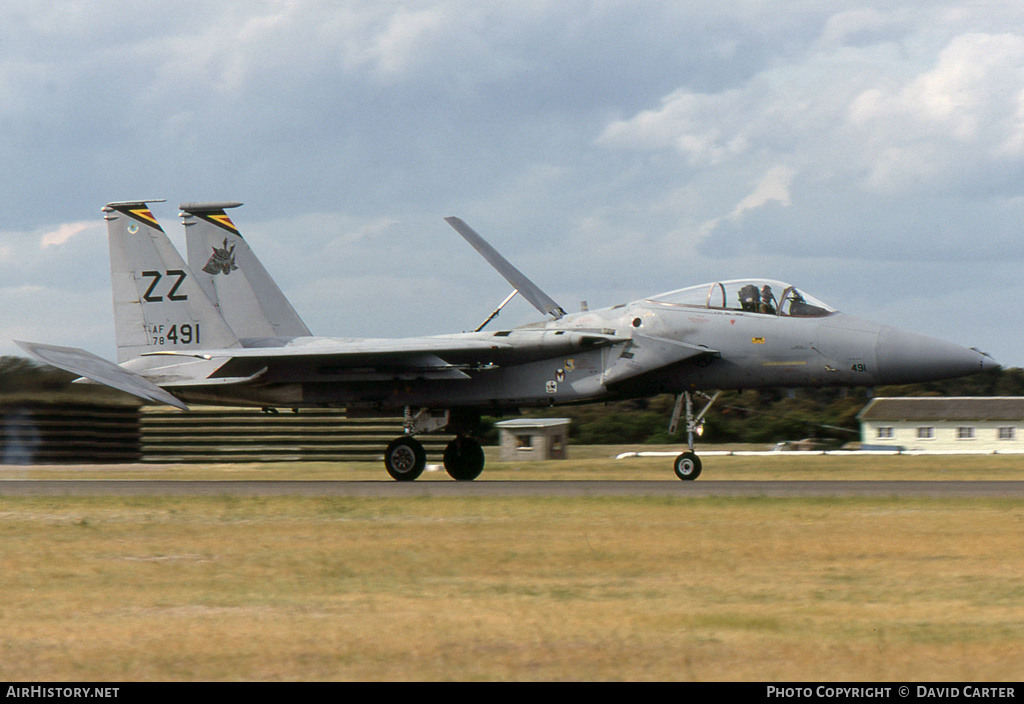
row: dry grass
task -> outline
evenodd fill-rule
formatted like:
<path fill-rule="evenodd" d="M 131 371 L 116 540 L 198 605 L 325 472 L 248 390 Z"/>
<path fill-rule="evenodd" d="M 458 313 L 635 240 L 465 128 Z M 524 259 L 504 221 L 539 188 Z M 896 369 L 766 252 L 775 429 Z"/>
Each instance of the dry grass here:
<path fill-rule="evenodd" d="M 0 498 L 0 680 L 260 680 L 1017 680 L 1024 663 L 1024 508 L 1002 500 L 789 499 L 489 498 L 352 499 L 155 497 L 149 498 Z M 575 474 L 599 474 L 625 465 L 580 460 Z M 286 468 L 252 467 L 248 471 L 274 476 Z M 1020 470 L 994 463 L 1002 479 Z M 756 472 L 758 466 L 734 465 L 733 473 Z M 676 482 L 661 460 L 658 475 Z M 514 474 L 518 468 L 497 466 L 491 472 Z M 339 474 L 383 470 L 335 468 Z M 222 479 L 223 468 L 199 468 Z M 542 468 L 518 469 L 539 479 Z"/>

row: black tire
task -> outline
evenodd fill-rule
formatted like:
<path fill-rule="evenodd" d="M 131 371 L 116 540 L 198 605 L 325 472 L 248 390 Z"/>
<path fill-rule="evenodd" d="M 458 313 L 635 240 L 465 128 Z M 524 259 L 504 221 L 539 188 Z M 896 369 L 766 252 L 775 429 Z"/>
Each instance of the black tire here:
<path fill-rule="evenodd" d="M 484 467 L 485 461 L 484 452 L 479 442 L 472 438 L 466 437 L 457 437 L 446 446 L 443 458 L 445 469 L 452 478 L 458 481 L 472 481 L 480 475 Z"/>
<path fill-rule="evenodd" d="M 681 454 L 677 457 L 674 463 L 674 470 L 677 477 L 682 480 L 687 481 L 695 480 L 700 474 L 702 470 L 702 464 L 700 459 L 695 453 L 687 451 Z"/>
<path fill-rule="evenodd" d="M 397 481 L 415 481 L 422 473 L 426 465 L 426 453 L 422 444 L 410 436 L 398 438 L 390 443 L 386 449 L 384 457 L 385 467 L 389 475 Z"/>

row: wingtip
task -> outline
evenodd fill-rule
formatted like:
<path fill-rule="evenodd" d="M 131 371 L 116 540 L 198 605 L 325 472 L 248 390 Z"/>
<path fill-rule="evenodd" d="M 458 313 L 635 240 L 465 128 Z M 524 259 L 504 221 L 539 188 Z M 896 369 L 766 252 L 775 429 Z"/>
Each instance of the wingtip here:
<path fill-rule="evenodd" d="M 16 340 L 12 340 L 17 346 L 27 353 L 32 354 L 33 352 L 39 344 L 33 342 Z"/>

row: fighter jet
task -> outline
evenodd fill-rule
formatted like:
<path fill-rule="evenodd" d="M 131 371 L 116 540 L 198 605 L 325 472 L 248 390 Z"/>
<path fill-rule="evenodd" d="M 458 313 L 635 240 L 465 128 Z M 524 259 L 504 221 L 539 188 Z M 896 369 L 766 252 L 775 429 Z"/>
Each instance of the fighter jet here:
<path fill-rule="evenodd" d="M 187 410 L 189 402 L 266 408 L 343 407 L 350 416 L 404 415 L 404 433 L 385 448 L 384 467 L 398 481 L 414 481 L 425 470 L 426 454 L 416 435 L 443 430 L 456 436 L 443 453 L 446 471 L 456 480 L 474 480 L 484 468 L 484 452 L 474 436 L 482 414 L 500 414 L 524 408 L 674 394 L 677 400 L 669 424 L 672 432 L 685 420 L 688 448 L 675 459 L 673 470 L 680 480 L 696 480 L 703 468 L 694 446 L 706 413 L 721 390 L 773 387 L 847 387 L 910 383 L 968 375 L 998 366 L 982 352 L 847 315 L 789 284 L 767 279 L 719 281 L 681 289 L 606 308 L 568 313 L 459 218 L 445 218 L 513 287 L 513 292 L 476 331 L 425 337 L 382 339 L 313 337 L 224 211 L 238 203 L 182 203 L 190 263 L 184 262 L 153 215 L 147 201 L 111 202 L 103 208 L 108 227 L 118 364 L 82 350 L 39 343 L 17 342 L 25 351 L 41 361 L 142 398 Z M 518 292 L 546 318 L 525 326 L 484 331 L 503 306 Z M 694 401 L 698 394 L 708 401 L 695 413 Z"/>

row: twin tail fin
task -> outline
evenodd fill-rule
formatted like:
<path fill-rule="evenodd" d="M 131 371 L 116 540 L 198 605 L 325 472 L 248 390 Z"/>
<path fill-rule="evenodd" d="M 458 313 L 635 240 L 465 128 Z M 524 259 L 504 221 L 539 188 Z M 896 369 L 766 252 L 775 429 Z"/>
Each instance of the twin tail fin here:
<path fill-rule="evenodd" d="M 186 245 L 189 266 L 198 278 L 200 284 L 235 334 L 243 341 L 270 338 L 308 337 L 311 333 L 270 275 L 248 245 L 225 210 L 242 205 L 236 202 L 184 203 L 179 206 L 186 231 Z"/>
<path fill-rule="evenodd" d="M 183 260 L 150 210 L 147 201 L 111 202 L 103 208 L 108 231 L 115 326 L 118 361 L 123 362 L 145 354 L 157 352 L 185 352 L 213 348 L 223 349 L 242 347 L 238 337 L 225 321 L 193 273 Z"/>

